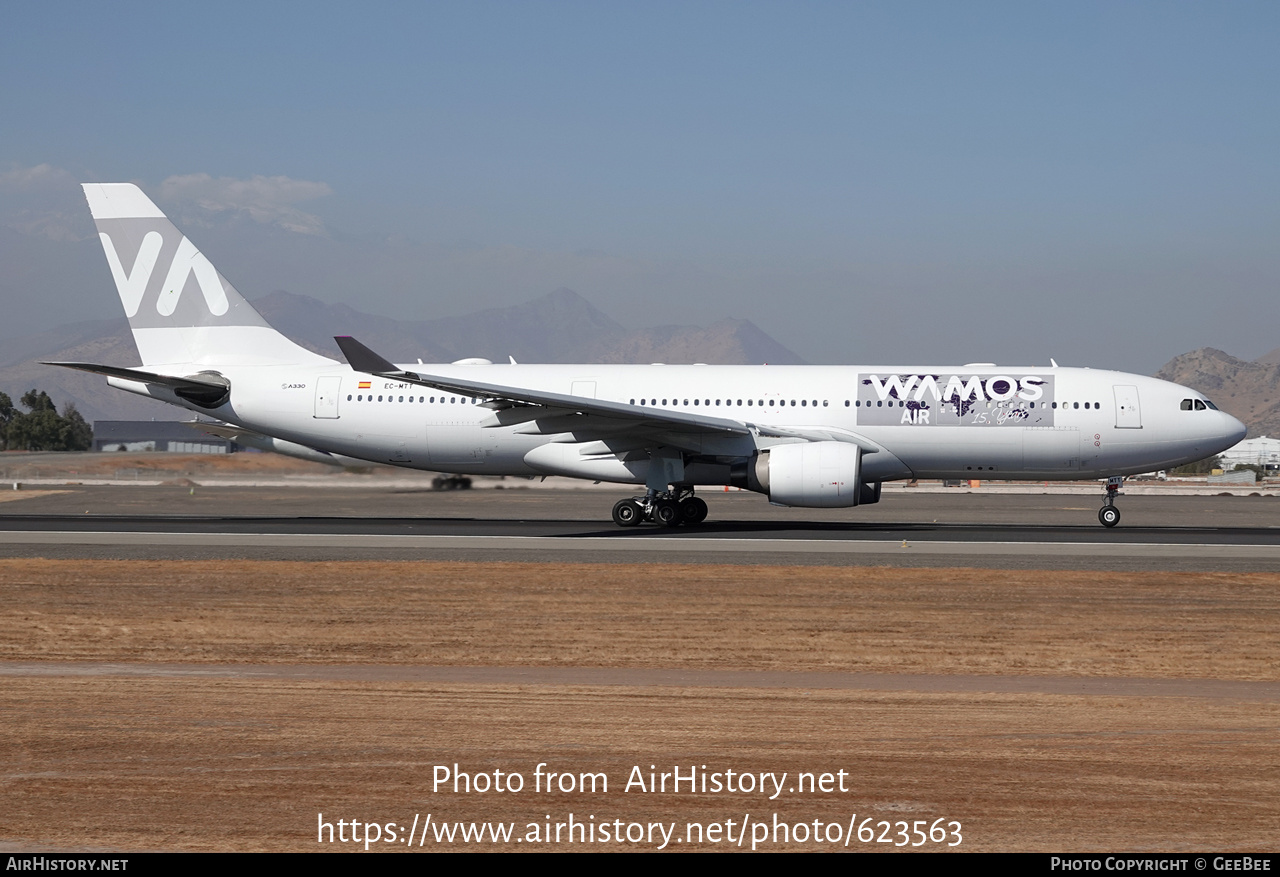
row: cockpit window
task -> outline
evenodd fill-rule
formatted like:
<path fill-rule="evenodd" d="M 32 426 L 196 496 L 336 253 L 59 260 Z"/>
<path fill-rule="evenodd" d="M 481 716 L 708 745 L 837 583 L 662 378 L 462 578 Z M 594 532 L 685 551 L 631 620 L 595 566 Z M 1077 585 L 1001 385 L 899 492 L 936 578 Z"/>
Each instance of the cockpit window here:
<path fill-rule="evenodd" d="M 1193 409 L 1193 401 L 1190 399 L 1182 399 L 1180 405 L 1180 410 L 1188 411 Z"/>
<path fill-rule="evenodd" d="M 1217 406 L 1213 402 L 1209 400 L 1205 400 L 1205 404 L 1207 405 L 1209 409 L 1215 410 L 1219 410 Z"/>
<path fill-rule="evenodd" d="M 1197 399 L 1195 402 L 1195 410 L 1206 410 L 1206 406 L 1207 407 L 1203 401 Z"/>

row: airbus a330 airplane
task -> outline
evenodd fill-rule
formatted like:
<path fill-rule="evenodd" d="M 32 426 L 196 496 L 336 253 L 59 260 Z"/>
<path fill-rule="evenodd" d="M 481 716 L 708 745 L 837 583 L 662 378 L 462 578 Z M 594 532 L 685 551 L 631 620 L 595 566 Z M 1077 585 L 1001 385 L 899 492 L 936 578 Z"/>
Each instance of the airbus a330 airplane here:
<path fill-rule="evenodd" d="M 84 184 L 84 190 L 143 364 L 137 369 L 71 362 L 58 365 L 104 374 L 112 386 L 218 418 L 222 424 L 207 428 L 254 446 L 314 459 L 348 458 L 451 473 L 532 476 L 549 474 L 645 486 L 645 494 L 617 502 L 612 518 L 624 527 L 651 520 L 667 526 L 701 523 L 709 511 L 694 487 L 732 485 L 762 493 L 779 506 L 839 508 L 879 502 L 882 481 L 913 478 L 1039 480 L 1108 479 L 1098 519 L 1109 528 L 1120 520 L 1115 498 L 1123 476 L 1177 466 L 1216 454 L 1243 439 L 1246 427 L 1194 390 L 1145 376 L 1066 367 L 999 367 L 989 363 L 944 367 L 896 366 L 524 365 L 472 360 L 436 365 L 394 365 L 349 336 L 336 338 L 346 364 L 309 352 L 275 331 L 133 184 Z"/>

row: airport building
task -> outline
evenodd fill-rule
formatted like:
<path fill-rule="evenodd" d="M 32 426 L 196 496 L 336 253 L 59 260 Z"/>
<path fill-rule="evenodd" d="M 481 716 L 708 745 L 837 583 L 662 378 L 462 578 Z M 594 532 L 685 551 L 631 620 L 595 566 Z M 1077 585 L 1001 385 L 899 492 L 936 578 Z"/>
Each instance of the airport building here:
<path fill-rule="evenodd" d="M 207 434 L 187 423 L 176 421 L 95 421 L 93 425 L 94 435 L 93 450 L 104 452 L 128 452 L 151 451 L 181 453 L 226 454 L 242 450 L 240 446 L 231 440 Z"/>
<path fill-rule="evenodd" d="M 1273 471 L 1280 469 L 1280 439 L 1263 436 L 1258 438 L 1247 439 L 1221 453 L 1221 467 L 1225 470 L 1230 470 L 1236 465 L 1254 465 L 1263 466 Z"/>

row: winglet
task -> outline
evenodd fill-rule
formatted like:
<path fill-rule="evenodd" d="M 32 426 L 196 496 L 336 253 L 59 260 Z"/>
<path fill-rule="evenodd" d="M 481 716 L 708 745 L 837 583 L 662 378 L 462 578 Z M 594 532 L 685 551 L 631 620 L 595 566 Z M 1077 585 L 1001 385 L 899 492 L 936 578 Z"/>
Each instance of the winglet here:
<path fill-rule="evenodd" d="M 352 337 L 348 336 L 335 336 L 335 340 L 348 362 L 355 371 L 374 375 L 405 376 L 418 377 L 412 373 L 404 371 Z"/>

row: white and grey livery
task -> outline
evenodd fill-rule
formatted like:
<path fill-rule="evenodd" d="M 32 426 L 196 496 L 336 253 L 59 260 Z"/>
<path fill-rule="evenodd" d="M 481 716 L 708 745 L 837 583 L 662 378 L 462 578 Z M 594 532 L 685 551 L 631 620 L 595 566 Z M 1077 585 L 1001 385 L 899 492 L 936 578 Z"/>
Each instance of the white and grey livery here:
<path fill-rule="evenodd" d="M 1065 367 L 999 367 L 987 363 L 937 368 L 910 366 L 519 365 L 475 359 L 446 364 L 394 365 L 352 338 L 338 337 L 345 364 L 305 350 L 274 330 L 135 185 L 86 183 L 83 187 L 142 360 L 140 369 L 65 362 L 60 365 L 108 375 L 109 385 L 219 418 L 212 429 L 252 446 L 330 462 L 350 458 L 443 472 L 525 476 L 550 474 L 645 486 L 645 495 L 617 502 L 612 518 L 623 527 L 651 520 L 670 527 L 704 521 L 708 505 L 693 493 L 698 485 L 734 485 L 765 494 L 771 502 L 787 506 L 836 508 L 877 502 L 885 480 L 920 478 L 991 478 L 1017 480 L 1109 479 L 1098 518 L 1108 527 L 1120 520 L 1114 501 L 1122 476 L 1182 465 L 1222 451 L 1245 437 L 1245 426 L 1193 390 L 1145 376 Z"/>

